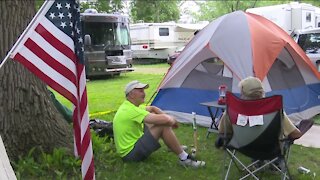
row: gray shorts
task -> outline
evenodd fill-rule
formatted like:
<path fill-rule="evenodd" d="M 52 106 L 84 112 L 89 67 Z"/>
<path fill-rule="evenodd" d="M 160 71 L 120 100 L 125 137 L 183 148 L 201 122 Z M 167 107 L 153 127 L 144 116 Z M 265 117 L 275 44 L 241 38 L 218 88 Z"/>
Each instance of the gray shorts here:
<path fill-rule="evenodd" d="M 158 140 L 155 139 L 150 132 L 148 127 L 145 125 L 144 131 L 144 135 L 136 142 L 133 149 L 125 156 L 122 159 L 127 162 L 128 161 L 132 161 L 136 162 L 145 160 L 151 153 L 159 149 L 161 146 L 158 141 Z"/>

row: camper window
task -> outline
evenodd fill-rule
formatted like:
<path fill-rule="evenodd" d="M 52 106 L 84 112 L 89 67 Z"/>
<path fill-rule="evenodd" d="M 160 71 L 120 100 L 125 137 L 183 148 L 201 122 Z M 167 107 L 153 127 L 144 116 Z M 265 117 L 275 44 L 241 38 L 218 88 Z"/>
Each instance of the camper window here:
<path fill-rule="evenodd" d="M 311 12 L 306 12 L 306 22 L 311 22 Z"/>
<path fill-rule="evenodd" d="M 159 36 L 169 36 L 169 28 L 159 28 Z"/>

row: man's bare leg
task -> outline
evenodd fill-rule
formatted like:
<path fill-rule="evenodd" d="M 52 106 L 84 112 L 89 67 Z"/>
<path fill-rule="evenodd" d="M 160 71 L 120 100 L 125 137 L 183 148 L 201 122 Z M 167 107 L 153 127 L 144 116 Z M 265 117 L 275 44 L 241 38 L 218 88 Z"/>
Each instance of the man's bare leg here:
<path fill-rule="evenodd" d="M 159 139 L 159 138 L 163 139 L 164 142 L 168 147 L 170 149 L 176 154 L 178 155 L 183 152 L 183 149 L 182 149 L 180 144 L 176 136 L 171 127 L 167 126 L 159 126 L 155 125 L 151 126 L 148 125 L 149 129 L 150 132 L 155 139 Z"/>

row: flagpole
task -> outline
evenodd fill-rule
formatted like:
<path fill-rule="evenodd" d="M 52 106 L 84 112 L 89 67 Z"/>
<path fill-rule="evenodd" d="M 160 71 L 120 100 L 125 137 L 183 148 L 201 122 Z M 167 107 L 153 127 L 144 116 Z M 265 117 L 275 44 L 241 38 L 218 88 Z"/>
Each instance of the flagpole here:
<path fill-rule="evenodd" d="M 45 6 L 45 5 L 50 1 L 46 0 L 43 4 L 39 10 L 33 18 L 31 22 L 29 23 L 27 27 L 24 31 L 20 36 L 16 42 L 7 54 L 5 58 L 1 61 L 0 68 L 0 70 L 5 63 L 11 54 L 14 49 L 15 51 L 16 46 L 19 45 L 25 35 L 34 23 L 34 22 L 41 13 L 43 10 Z"/>

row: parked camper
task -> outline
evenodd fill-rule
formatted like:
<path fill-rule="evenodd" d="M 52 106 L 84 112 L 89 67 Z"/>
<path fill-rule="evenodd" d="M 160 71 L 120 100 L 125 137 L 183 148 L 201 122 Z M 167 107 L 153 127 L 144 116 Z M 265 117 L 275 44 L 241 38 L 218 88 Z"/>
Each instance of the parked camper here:
<path fill-rule="evenodd" d="M 316 67 L 320 73 L 320 28 L 315 28 L 313 29 L 301 30 L 297 30 L 292 33 L 292 36 L 293 38 L 305 52 L 306 54 L 310 59 Z"/>
<path fill-rule="evenodd" d="M 310 4 L 294 2 L 288 4 L 284 4 L 269 6 L 254 8 L 247 9 L 247 12 L 260 15 L 274 22 L 283 29 L 290 35 L 294 30 L 299 29 L 308 29 L 313 28 L 320 27 L 320 8 L 317 7 Z"/>
<path fill-rule="evenodd" d="M 172 22 L 173 23 L 146 23 L 130 24 L 130 33 L 132 42 L 133 58 L 136 59 L 167 59 L 174 51 L 183 46 L 194 36 L 194 32 L 201 29 L 209 23 L 193 24 L 179 24 Z"/>
<path fill-rule="evenodd" d="M 84 57 L 86 65 L 86 71 L 87 77 L 97 76 L 104 75 L 110 75 L 119 74 L 126 71 L 133 71 L 132 64 L 132 58 L 131 43 L 129 31 L 129 23 L 128 16 L 118 14 L 114 14 L 98 13 L 94 10 L 89 10 L 81 14 L 81 19 L 83 31 L 85 48 L 84 51 Z"/>

